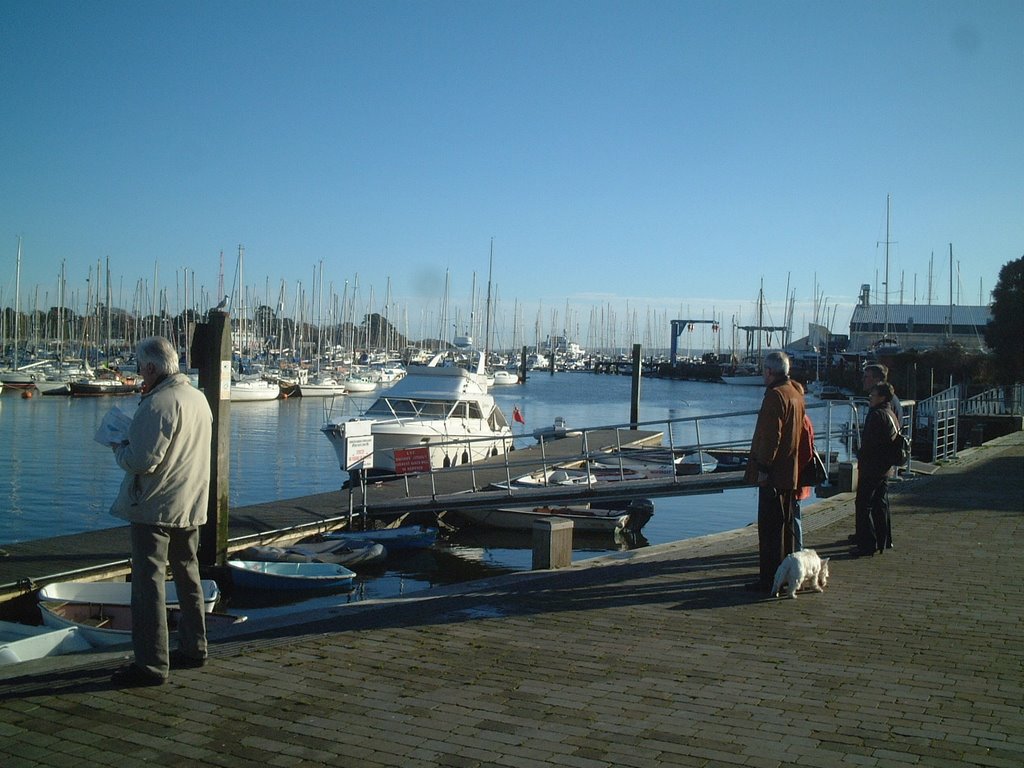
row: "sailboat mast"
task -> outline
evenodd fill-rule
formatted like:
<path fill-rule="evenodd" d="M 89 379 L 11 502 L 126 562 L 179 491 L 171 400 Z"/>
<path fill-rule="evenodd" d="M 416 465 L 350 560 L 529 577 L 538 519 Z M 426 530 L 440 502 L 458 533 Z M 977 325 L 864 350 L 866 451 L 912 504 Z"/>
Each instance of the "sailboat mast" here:
<path fill-rule="evenodd" d="M 889 255 L 890 233 L 890 200 L 891 196 L 887 194 L 886 215 L 885 261 L 885 279 L 884 284 L 885 288 L 884 307 L 883 338 L 887 338 L 889 334 L 889 315 L 888 311 L 889 297 Z"/>
<path fill-rule="evenodd" d="M 953 296 L 953 253 L 952 242 L 949 245 L 949 308 L 948 331 L 949 338 L 952 338 L 953 312 L 954 301 Z"/>
<path fill-rule="evenodd" d="M 492 287 L 493 257 L 493 236 L 490 243 L 490 251 L 487 290 L 486 302 L 485 329 L 483 350 L 485 363 L 490 349 L 491 335 Z"/>
<path fill-rule="evenodd" d="M 14 316 L 13 355 L 12 370 L 17 370 L 18 366 L 18 351 L 19 335 L 20 313 L 20 279 L 22 252 L 22 237 L 18 236 L 18 247 L 16 265 L 15 311 Z"/>

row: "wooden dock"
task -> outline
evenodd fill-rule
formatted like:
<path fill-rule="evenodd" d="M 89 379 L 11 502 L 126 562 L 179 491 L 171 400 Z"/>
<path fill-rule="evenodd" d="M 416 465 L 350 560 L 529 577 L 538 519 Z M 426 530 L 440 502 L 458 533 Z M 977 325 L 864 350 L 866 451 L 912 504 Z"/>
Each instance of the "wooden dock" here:
<path fill-rule="evenodd" d="M 717 492 L 742 485 L 742 472 L 716 472 L 710 474 L 609 482 L 587 485 L 494 489 L 492 485 L 535 471 L 582 462 L 585 454 L 625 447 L 661 445 L 662 433 L 651 430 L 589 430 L 585 447 L 579 433 L 514 451 L 505 457 L 495 457 L 472 467 L 463 466 L 386 482 L 369 481 L 365 489 L 342 490 L 232 509 L 229 520 L 229 553 L 254 544 L 282 544 L 347 525 L 350 511 L 371 516 L 409 512 L 438 513 L 448 509 L 518 505 L 562 505 L 621 501 L 642 497 L 658 497 Z M 7 556 L 0 556 L 0 617 L 8 601 L 27 596 L 46 583 L 74 579 L 123 579 L 129 572 L 129 529 L 127 524 L 112 528 L 3 546 Z"/>

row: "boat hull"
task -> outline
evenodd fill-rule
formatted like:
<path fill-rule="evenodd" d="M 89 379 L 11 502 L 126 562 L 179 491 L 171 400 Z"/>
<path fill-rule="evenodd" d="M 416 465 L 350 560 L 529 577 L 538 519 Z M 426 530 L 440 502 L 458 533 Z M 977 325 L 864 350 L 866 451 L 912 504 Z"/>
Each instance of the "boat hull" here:
<path fill-rule="evenodd" d="M 509 507 L 492 509 L 467 509 L 451 510 L 450 513 L 474 525 L 506 530 L 530 531 L 536 522 L 556 518 L 572 520 L 574 529 L 584 532 L 613 534 L 626 530 L 629 520 L 628 514 L 578 507 L 546 507 L 528 508 Z"/>
<path fill-rule="evenodd" d="M 285 548 L 270 546 L 252 546 L 238 552 L 237 559 L 255 560 L 269 562 L 312 562 L 342 565 L 350 568 L 374 566 L 386 561 L 387 551 L 383 544 L 367 540 L 350 540 L 332 540 L 295 544 Z"/>
<path fill-rule="evenodd" d="M 71 381 L 68 386 L 71 396 L 119 396 L 137 394 L 140 390 L 140 386 L 134 383 L 116 382 L 110 382 L 103 380 L 92 381 L 88 380 Z"/>
<path fill-rule="evenodd" d="M 131 582 L 98 581 L 88 582 L 80 581 L 52 582 L 39 589 L 38 598 L 41 603 L 92 603 L 96 604 L 130 606 L 131 602 Z M 217 583 L 213 580 L 203 579 L 200 583 L 203 596 L 204 608 L 207 613 L 212 612 L 220 595 Z M 168 608 L 178 608 L 178 601 L 176 587 L 173 581 L 166 581 L 165 586 L 165 602 Z"/>
<path fill-rule="evenodd" d="M 512 447 L 512 429 L 487 390 L 481 354 L 475 373 L 458 366 L 437 366 L 438 357 L 430 365 L 413 368 L 372 404 L 363 418 L 346 421 L 329 421 L 320 428 L 332 445 L 344 471 L 360 466 L 377 473 L 396 473 L 395 450 L 428 447 L 430 468 L 437 469 L 475 462 L 506 453 Z M 363 438 L 372 437 L 372 461 L 363 461 L 368 455 L 365 451 L 356 456 L 348 455 L 354 437 Z"/>
<path fill-rule="evenodd" d="M 108 605 L 89 603 L 40 602 L 39 606 L 44 625 L 55 628 L 75 627 L 93 647 L 106 647 L 123 645 L 131 642 L 131 631 L 132 611 L 130 605 Z M 208 633 L 243 622 L 247 617 L 216 613 L 206 613 L 205 620 Z M 168 628 L 171 633 L 176 632 L 180 612 L 176 609 L 168 609 Z"/>
<path fill-rule="evenodd" d="M 281 393 L 280 384 L 262 381 L 232 383 L 230 387 L 230 402 L 245 402 L 268 401 L 278 399 Z"/>
<path fill-rule="evenodd" d="M 336 531 L 323 535 L 324 540 L 339 541 L 355 541 L 368 539 L 385 546 L 388 551 L 429 548 L 435 543 L 438 533 L 438 528 L 413 525 L 407 525 L 398 527 L 363 531 Z"/>
<path fill-rule="evenodd" d="M 227 563 L 231 571 L 233 582 L 236 587 L 263 590 L 293 590 L 306 591 L 334 589 L 351 586 L 356 574 L 342 565 L 326 563 L 306 562 L 282 562 L 232 560 Z"/>
<path fill-rule="evenodd" d="M 46 657 L 92 650 L 92 646 L 76 627 L 55 628 L 46 626 L 33 626 L 0 620 L 0 666 L 28 661 Z"/>

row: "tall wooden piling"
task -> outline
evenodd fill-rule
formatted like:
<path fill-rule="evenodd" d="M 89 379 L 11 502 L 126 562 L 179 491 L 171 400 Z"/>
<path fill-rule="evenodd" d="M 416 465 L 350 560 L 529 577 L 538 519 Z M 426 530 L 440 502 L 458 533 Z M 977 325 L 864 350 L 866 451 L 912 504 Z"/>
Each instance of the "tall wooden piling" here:
<path fill-rule="evenodd" d="M 641 344 L 634 344 L 632 350 L 632 376 L 631 389 L 630 422 L 631 429 L 638 430 L 641 377 Z"/>
<path fill-rule="evenodd" d="M 227 557 L 229 527 L 230 412 L 231 354 L 231 327 L 228 313 L 212 309 L 206 323 L 197 324 L 191 347 L 191 358 L 199 373 L 199 386 L 205 394 L 213 415 L 210 487 L 207 521 L 200 531 L 199 561 L 201 566 L 225 565 Z"/>

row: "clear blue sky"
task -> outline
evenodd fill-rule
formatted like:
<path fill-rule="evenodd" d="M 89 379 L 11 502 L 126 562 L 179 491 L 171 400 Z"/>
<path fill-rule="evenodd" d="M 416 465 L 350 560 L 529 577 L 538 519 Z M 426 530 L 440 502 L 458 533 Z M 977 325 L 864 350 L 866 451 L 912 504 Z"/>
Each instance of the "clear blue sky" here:
<path fill-rule="evenodd" d="M 663 318 L 691 316 L 750 322 L 761 279 L 775 322 L 781 322 L 787 283 L 797 299 L 795 332 L 805 333 L 816 286 L 843 333 L 862 283 L 876 288 L 885 278 L 886 196 L 891 194 L 890 301 L 926 301 L 929 264 L 934 263 L 933 302 L 948 302 L 950 243 L 961 304 L 986 302 L 1002 265 L 1024 254 L 1024 4 L 1020 2 L 565 2 L 0 2 L 0 63 L 0 277 L 4 305 L 12 305 L 18 235 L 23 237 L 22 308 L 55 296 L 61 261 L 80 299 L 90 268 L 109 257 L 118 304 L 129 305 L 135 288 L 159 286 L 177 311 L 183 268 L 210 294 L 216 294 L 221 251 L 228 286 L 234 278 L 238 244 L 245 245 L 244 282 L 275 303 L 283 280 L 290 314 L 298 286 L 312 296 L 314 268 L 323 260 L 325 291 L 359 283 L 358 301 L 381 312 L 389 277 L 393 312 L 405 310 L 413 337 L 438 314 L 448 270 L 451 318 L 466 319 L 474 271 L 479 295 L 485 296 L 490 242 L 494 239 L 494 289 L 506 344 L 516 303 L 530 343 L 535 325 L 565 327 L 585 345 L 590 316 L 610 315 L 617 325 L 655 323 L 658 345 L 668 343 Z"/>

